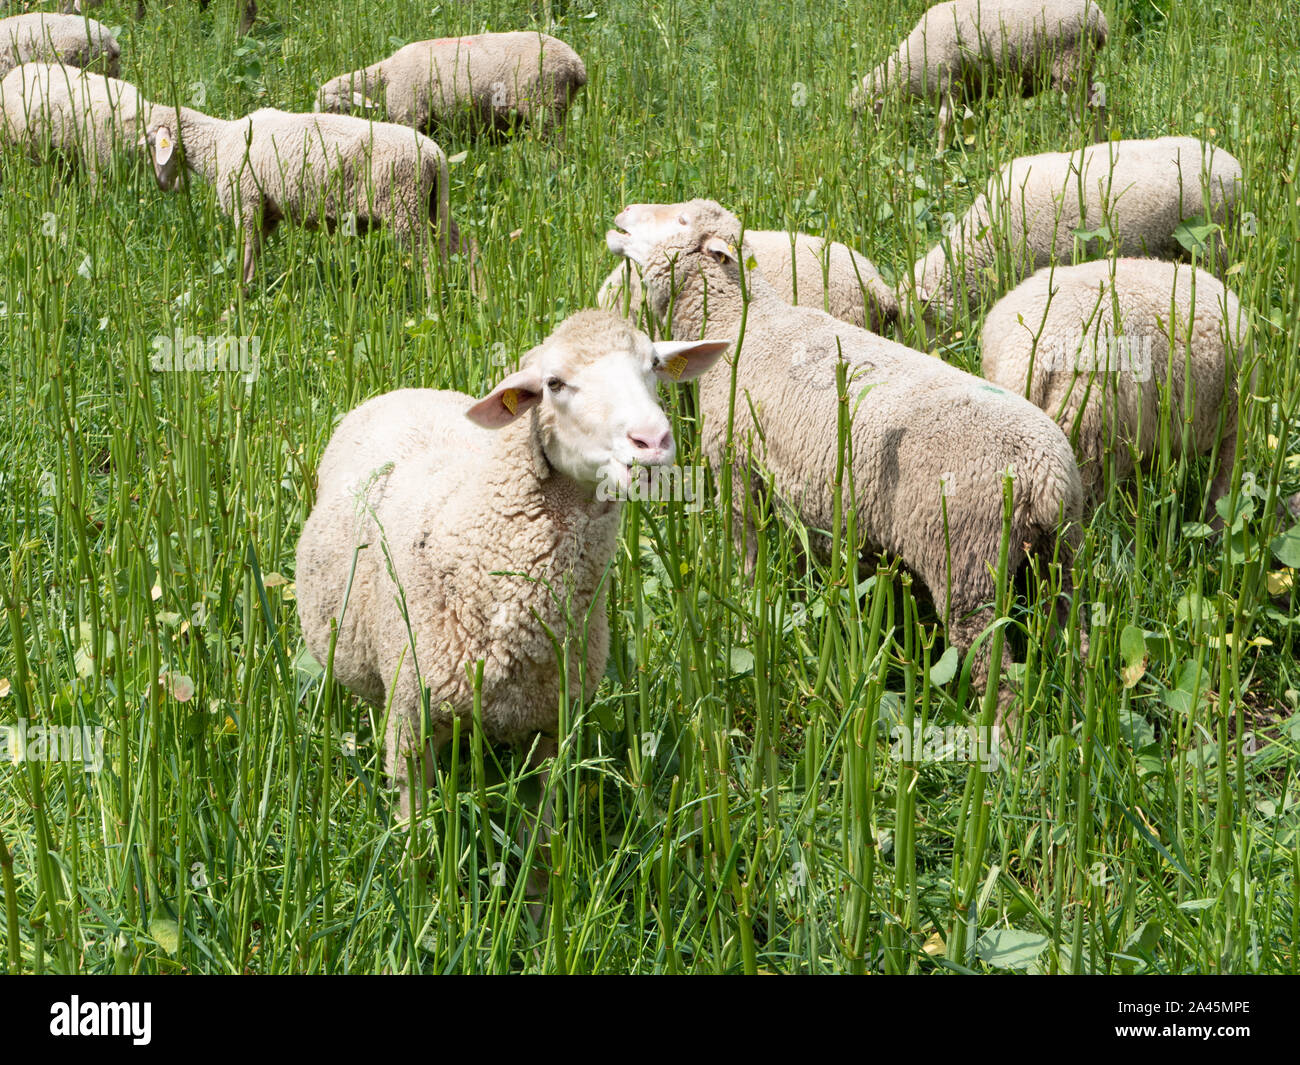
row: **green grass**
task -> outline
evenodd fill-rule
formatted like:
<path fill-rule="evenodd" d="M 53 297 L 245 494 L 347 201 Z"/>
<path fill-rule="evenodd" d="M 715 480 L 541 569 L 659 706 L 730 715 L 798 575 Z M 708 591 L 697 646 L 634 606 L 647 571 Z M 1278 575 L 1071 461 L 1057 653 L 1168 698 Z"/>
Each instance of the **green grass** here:
<path fill-rule="evenodd" d="M 428 307 L 421 273 L 382 232 L 360 240 L 281 226 L 234 323 L 218 322 L 236 287 L 235 235 L 204 184 L 164 197 L 145 173 L 122 173 L 99 188 L 0 151 L 0 370 L 6 395 L 0 523 L 0 722 L 103 726 L 107 761 L 102 773 L 40 762 L 0 766 L 1 955 L 9 972 L 784 971 L 1295 972 L 1300 925 L 1295 630 L 1300 611 L 1289 582 L 1300 551 L 1274 516 L 1277 496 L 1300 488 L 1300 358 L 1300 15 L 1284 2 L 1106 0 L 1113 38 L 1101 61 L 1113 131 L 1128 137 L 1199 133 L 1242 160 L 1256 231 L 1233 235 L 1231 283 L 1253 314 L 1260 376 L 1241 399 L 1241 454 L 1224 539 L 1198 525 L 1210 463 L 1165 447 L 1149 473 L 1114 489 L 1087 530 L 1077 563 L 1078 607 L 1064 636 L 1047 625 L 1050 582 L 998 586 L 1004 622 L 991 637 L 1018 651 L 1028 701 L 1018 757 L 988 774 L 965 762 L 891 758 L 892 724 L 989 722 L 992 693 L 969 692 L 925 598 L 889 560 L 855 580 L 843 528 L 828 564 L 803 565 L 800 532 L 767 522 L 753 580 L 741 575 L 721 507 L 630 506 L 611 578 L 611 656 L 597 697 L 563 707 L 549 923 L 537 930 L 524 904 L 515 829 L 536 788 L 521 753 L 485 747 L 471 727 L 442 765 L 431 817 L 410 833 L 392 826 L 373 710 L 331 684 L 305 655 L 292 596 L 294 545 L 312 501 L 315 467 L 336 418 L 374 393 L 416 385 L 478 391 L 593 294 L 613 262 L 600 237 L 623 202 L 713 196 L 755 228 L 798 227 L 852 243 L 896 278 L 1005 159 L 1079 142 L 1062 103 L 997 97 L 973 108 L 964 143 L 934 161 L 935 108 L 914 107 L 856 128 L 843 104 L 848 90 L 913 24 L 922 3 L 574 3 L 553 5 L 554 29 L 585 57 L 591 77 L 560 150 L 525 134 L 501 145 L 451 142 L 454 214 L 480 242 L 488 299 L 471 297 L 461 263 Z M 543 24 L 527 4 L 494 0 L 447 5 L 266 1 L 252 38 L 235 38 L 233 4 L 177 4 L 136 23 L 125 0 L 95 14 L 122 31 L 124 75 L 149 94 L 231 117 L 263 105 L 308 109 L 317 83 L 421 37 Z M 260 375 L 152 372 L 153 337 L 183 333 L 259 338 Z M 976 372 L 978 319 L 959 323 L 942 356 Z M 685 463 L 698 461 L 689 400 L 669 395 Z M 1085 622 L 1091 634 L 1086 660 L 1068 653 Z"/>

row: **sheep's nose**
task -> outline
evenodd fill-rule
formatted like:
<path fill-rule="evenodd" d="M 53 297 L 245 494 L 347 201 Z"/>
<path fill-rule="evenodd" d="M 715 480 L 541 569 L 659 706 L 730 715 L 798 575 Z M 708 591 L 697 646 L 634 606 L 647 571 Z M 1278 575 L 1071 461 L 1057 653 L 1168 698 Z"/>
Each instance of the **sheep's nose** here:
<path fill-rule="evenodd" d="M 637 459 L 643 461 L 647 459 L 658 461 L 664 460 L 673 450 L 673 435 L 670 427 L 645 426 L 629 430 L 627 436 L 635 451 Z"/>

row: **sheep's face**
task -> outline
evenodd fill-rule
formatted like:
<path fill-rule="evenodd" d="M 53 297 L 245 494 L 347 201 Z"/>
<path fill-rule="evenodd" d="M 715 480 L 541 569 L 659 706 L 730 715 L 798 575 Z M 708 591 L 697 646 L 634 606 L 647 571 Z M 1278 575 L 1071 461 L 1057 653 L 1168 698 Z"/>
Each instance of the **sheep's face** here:
<path fill-rule="evenodd" d="M 181 153 L 175 137 L 170 127 L 163 123 L 149 128 L 144 137 L 142 146 L 147 147 L 152 162 L 157 183 L 163 191 L 172 191 L 177 188 L 182 174 Z"/>
<path fill-rule="evenodd" d="M 885 94 L 877 72 L 867 75 L 854 85 L 849 96 L 849 107 L 856 117 L 869 108 L 877 120 L 881 117 L 885 103 Z"/>
<path fill-rule="evenodd" d="M 368 97 L 365 91 L 366 87 L 364 80 L 356 76 L 350 74 L 337 77 L 321 86 L 315 101 L 314 108 L 315 112 L 328 112 L 342 114 L 358 114 L 363 116 L 380 108 L 379 104 Z"/>
<path fill-rule="evenodd" d="M 675 457 L 675 444 L 668 419 L 658 403 L 658 381 L 685 382 L 708 369 L 729 345 L 729 341 L 654 342 L 615 314 L 588 310 L 570 318 L 545 342 L 525 357 L 524 365 L 468 410 L 469 419 L 489 429 L 504 426 L 535 406 L 542 449 L 554 470 L 591 489 L 604 485 L 615 493 L 630 486 L 633 466 L 669 465 Z"/>
<path fill-rule="evenodd" d="M 351 94 L 346 87 L 344 78 L 336 78 L 321 86 L 317 93 L 313 108 L 315 112 L 349 113 L 350 109 L 350 98 Z"/>
<path fill-rule="evenodd" d="M 910 281 L 905 279 L 900 286 L 898 292 L 901 313 L 904 318 L 922 318 L 932 339 L 940 323 L 952 315 L 949 265 L 943 245 L 938 245 L 916 263 Z"/>
<path fill-rule="evenodd" d="M 662 320 L 666 314 L 673 294 L 669 289 L 690 283 L 696 275 L 720 268 L 733 281 L 738 279 L 742 230 L 739 220 L 713 201 L 695 200 L 678 204 L 637 204 L 626 207 L 614 220 L 616 228 L 606 232 L 607 245 L 611 251 L 629 259 L 641 267 L 652 311 Z"/>

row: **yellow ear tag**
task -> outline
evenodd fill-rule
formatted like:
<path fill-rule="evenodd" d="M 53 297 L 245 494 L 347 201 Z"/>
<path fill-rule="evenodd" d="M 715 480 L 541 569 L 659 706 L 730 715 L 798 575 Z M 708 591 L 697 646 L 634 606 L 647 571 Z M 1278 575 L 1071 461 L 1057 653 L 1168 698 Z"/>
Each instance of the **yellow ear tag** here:
<path fill-rule="evenodd" d="M 679 379 L 689 363 L 684 355 L 678 354 L 666 362 L 663 366 L 663 370 L 672 376 L 675 380 Z"/>
<path fill-rule="evenodd" d="M 170 149 L 171 145 L 170 139 L 165 134 L 161 134 L 157 140 L 157 148 L 161 151 L 166 151 Z"/>
<path fill-rule="evenodd" d="M 503 404 L 512 416 L 516 414 L 518 403 L 518 395 L 517 390 L 511 388 L 504 391 L 501 398 Z"/>

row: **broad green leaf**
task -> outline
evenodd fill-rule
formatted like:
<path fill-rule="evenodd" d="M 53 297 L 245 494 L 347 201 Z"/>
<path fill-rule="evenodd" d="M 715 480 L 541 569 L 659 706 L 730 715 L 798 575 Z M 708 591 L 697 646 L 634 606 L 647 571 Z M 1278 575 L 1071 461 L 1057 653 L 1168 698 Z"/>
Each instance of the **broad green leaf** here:
<path fill-rule="evenodd" d="M 946 685 L 955 675 L 960 664 L 960 654 L 955 647 L 949 646 L 937 662 L 933 664 L 930 670 L 930 678 L 932 685 L 941 686 Z"/>
<path fill-rule="evenodd" d="M 1270 548 L 1275 557 L 1284 565 L 1290 568 L 1300 567 L 1300 525 L 1295 525 L 1272 540 L 1270 544 Z"/>
<path fill-rule="evenodd" d="M 1192 713 L 1194 697 L 1204 698 L 1208 688 L 1209 677 L 1201 666 L 1195 661 L 1190 660 L 1183 663 L 1178 673 L 1174 688 L 1167 688 L 1162 691 L 1162 703 L 1175 713 L 1188 714 Z"/>
<path fill-rule="evenodd" d="M 1137 626 L 1128 625 L 1121 631 L 1120 650 L 1124 664 L 1120 671 L 1125 688 L 1132 689 L 1146 672 L 1148 657 L 1145 639 L 1146 635 L 1145 630 Z"/>
<path fill-rule="evenodd" d="M 1001 968 L 1027 969 L 1050 943 L 1047 936 L 1011 929 L 995 929 L 985 933 L 977 942 L 977 953 L 980 959 L 990 965 Z"/>
<path fill-rule="evenodd" d="M 750 649 L 742 647 L 733 647 L 730 656 L 730 666 L 733 677 L 744 675 L 753 671 L 755 663 L 755 657 Z"/>
<path fill-rule="evenodd" d="M 1174 231 L 1173 236 L 1187 251 L 1203 252 L 1207 249 L 1210 236 L 1220 228 L 1217 224 L 1207 221 L 1204 215 L 1197 215 L 1182 222 Z"/>
<path fill-rule="evenodd" d="M 155 918 L 150 921 L 149 936 L 168 954 L 175 955 L 179 949 L 180 941 L 180 930 L 175 920 Z"/>

